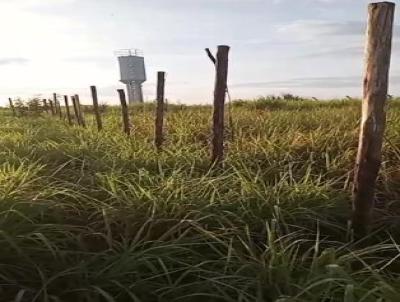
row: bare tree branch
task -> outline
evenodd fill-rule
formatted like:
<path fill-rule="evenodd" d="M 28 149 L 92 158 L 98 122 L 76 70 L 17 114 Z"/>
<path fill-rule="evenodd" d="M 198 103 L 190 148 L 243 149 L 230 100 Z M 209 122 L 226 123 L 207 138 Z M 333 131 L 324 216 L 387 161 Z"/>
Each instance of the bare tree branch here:
<path fill-rule="evenodd" d="M 206 48 L 205 50 L 208 56 L 215 66 L 216 63 L 216 60 L 212 53 L 211 52 L 209 48 Z"/>

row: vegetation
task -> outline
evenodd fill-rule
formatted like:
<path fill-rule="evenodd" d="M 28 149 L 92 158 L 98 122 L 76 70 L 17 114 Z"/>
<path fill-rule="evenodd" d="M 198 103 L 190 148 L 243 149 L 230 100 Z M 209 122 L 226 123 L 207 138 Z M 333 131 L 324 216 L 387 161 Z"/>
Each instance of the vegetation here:
<path fill-rule="evenodd" d="M 266 98 L 251 102 L 237 101 L 233 105 L 235 140 L 227 133 L 227 156 L 224 171 L 216 171 L 209 167 L 209 151 L 211 108 L 204 106 L 168 106 L 166 147 L 158 154 L 153 145 L 154 121 L 152 104 L 131 108 L 134 131 L 130 139 L 122 133 L 119 108 L 108 107 L 104 116 L 105 131 L 98 133 L 91 116 L 86 116 L 88 128 L 69 127 L 67 123 L 43 113 L 39 117 L 30 115 L 16 118 L 7 110 L 0 111 L 0 301 L 135 301 L 274 301 L 278 302 L 309 301 L 398 301 L 400 296 L 400 230 L 399 226 L 400 182 L 400 104 L 394 100 L 390 102 L 383 165 L 379 180 L 374 230 L 369 237 L 360 242 L 354 242 L 349 226 L 351 175 L 357 147 L 360 103 L 354 100 L 325 102 L 304 100 L 298 101 Z"/>

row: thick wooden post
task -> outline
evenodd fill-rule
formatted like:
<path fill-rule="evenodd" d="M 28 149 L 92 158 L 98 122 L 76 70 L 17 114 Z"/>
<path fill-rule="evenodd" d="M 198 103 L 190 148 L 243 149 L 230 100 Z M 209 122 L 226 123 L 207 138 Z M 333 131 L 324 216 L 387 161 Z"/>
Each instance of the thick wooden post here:
<path fill-rule="evenodd" d="M 125 134 L 130 135 L 130 126 L 129 117 L 128 106 L 127 106 L 125 93 L 123 89 L 118 89 L 119 98 L 120 98 L 122 112 L 123 124 L 123 130 Z"/>
<path fill-rule="evenodd" d="M 156 111 L 155 130 L 155 145 L 158 150 L 160 150 L 163 142 L 163 134 L 164 112 L 164 102 L 165 80 L 165 72 L 158 72 L 157 87 L 157 107 Z"/>
<path fill-rule="evenodd" d="M 46 112 L 47 114 L 48 112 L 48 106 L 47 101 L 48 100 L 44 99 L 42 100 L 44 109 Z"/>
<path fill-rule="evenodd" d="M 78 116 L 80 124 L 82 127 L 86 127 L 86 124 L 83 112 L 82 113 L 82 108 L 80 102 L 79 95 L 76 94 L 75 97 L 75 101 L 77 105 L 78 112 Z"/>
<path fill-rule="evenodd" d="M 64 101 L 66 110 L 66 114 L 69 125 L 72 125 L 72 120 L 70 112 L 68 97 L 67 95 L 64 95 Z"/>
<path fill-rule="evenodd" d="M 381 155 L 386 119 L 385 107 L 388 91 L 388 82 L 391 52 L 393 26 L 395 3 L 383 2 L 381 3 L 374 3 L 369 5 L 369 17 L 367 33 L 366 58 L 365 63 L 364 94 L 362 108 L 362 117 L 358 152 L 355 169 L 355 175 L 353 193 L 353 214 L 352 221 L 354 230 L 357 236 L 363 236 L 368 232 L 368 228 L 371 222 L 373 208 L 374 204 L 375 184 L 381 164 Z"/>
<path fill-rule="evenodd" d="M 13 116 L 16 116 L 16 113 L 15 108 L 13 102 L 11 98 L 9 98 L 9 104 L 13 114 Z"/>
<path fill-rule="evenodd" d="M 48 100 L 50 105 L 51 114 L 54 116 L 56 113 L 55 112 L 54 105 L 52 100 Z"/>
<path fill-rule="evenodd" d="M 73 104 L 75 119 L 79 126 L 81 126 L 81 124 L 79 116 L 79 110 L 77 102 L 75 98 L 75 96 L 71 96 L 71 99 Z"/>
<path fill-rule="evenodd" d="M 99 110 L 98 102 L 98 98 L 96 86 L 91 86 L 91 91 L 93 102 L 93 106 L 94 112 L 96 119 L 98 131 L 101 131 L 102 129 L 102 123 L 101 116 Z"/>
<path fill-rule="evenodd" d="M 224 156 L 224 108 L 226 91 L 227 87 L 228 65 L 228 56 L 230 48 L 229 46 L 222 45 L 218 46 L 217 54 L 215 62 L 216 74 L 215 82 L 214 99 L 213 126 L 212 153 L 212 162 L 217 165 L 219 165 L 222 163 Z"/>

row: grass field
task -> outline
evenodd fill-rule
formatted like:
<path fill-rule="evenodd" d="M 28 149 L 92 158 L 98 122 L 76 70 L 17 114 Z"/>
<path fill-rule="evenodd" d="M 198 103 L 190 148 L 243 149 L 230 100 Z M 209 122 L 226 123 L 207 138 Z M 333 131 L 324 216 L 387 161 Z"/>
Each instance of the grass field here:
<path fill-rule="evenodd" d="M 351 175 L 357 147 L 360 103 L 356 101 L 281 101 L 260 100 L 252 102 L 237 102 L 233 109 L 235 140 L 230 142 L 229 128 L 227 135 L 227 157 L 224 171 L 216 171 L 209 168 L 209 151 L 211 107 L 169 107 L 164 152 L 156 153 L 153 144 L 153 105 L 132 108 L 134 132 L 130 139 L 122 133 L 119 109 L 110 107 L 104 117 L 105 130 L 98 134 L 92 116 L 87 116 L 89 128 L 68 127 L 66 123 L 50 116 L 15 118 L 4 108 L 0 115 L 0 301 L 108 301 L 158 301 L 280 301 L 344 301 L 349 302 L 400 301 L 400 101 L 390 101 L 384 152 L 384 162 L 379 179 L 374 230 L 369 237 L 360 242 L 353 242 L 348 225 L 351 196 Z"/>

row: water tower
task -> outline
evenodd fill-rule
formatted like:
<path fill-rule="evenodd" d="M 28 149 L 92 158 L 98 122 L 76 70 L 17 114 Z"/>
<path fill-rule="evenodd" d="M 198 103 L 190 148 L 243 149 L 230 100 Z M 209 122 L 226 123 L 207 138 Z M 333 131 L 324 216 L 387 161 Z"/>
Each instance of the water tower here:
<path fill-rule="evenodd" d="M 118 58 L 120 69 L 121 78 L 120 81 L 127 85 L 128 98 L 130 104 L 135 103 L 142 103 L 143 101 L 142 83 L 146 82 L 146 76 L 144 59 L 143 54 L 140 50 L 134 49 L 129 49 L 125 50 L 120 50 L 116 52 Z"/>

